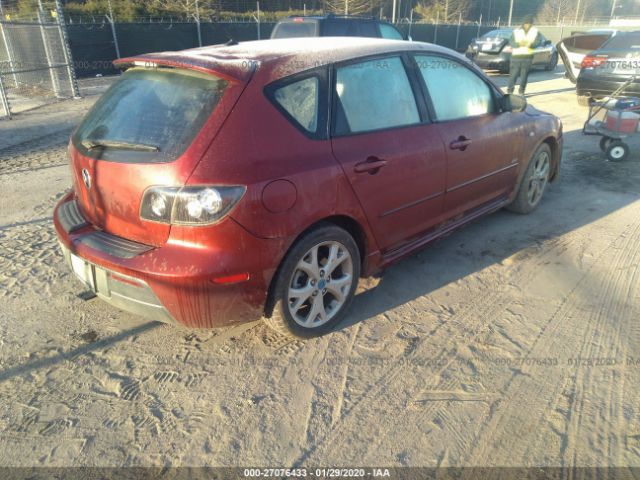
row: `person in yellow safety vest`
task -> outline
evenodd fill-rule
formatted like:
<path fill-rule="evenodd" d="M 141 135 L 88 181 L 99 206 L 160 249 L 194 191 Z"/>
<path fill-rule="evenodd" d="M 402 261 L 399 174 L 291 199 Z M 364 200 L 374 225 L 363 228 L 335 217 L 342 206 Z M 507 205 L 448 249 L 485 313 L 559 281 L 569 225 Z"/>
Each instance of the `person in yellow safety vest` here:
<path fill-rule="evenodd" d="M 533 17 L 530 15 L 525 17 L 522 26 L 514 30 L 510 42 L 512 49 L 510 64 L 510 72 L 508 88 L 508 93 L 512 94 L 519 77 L 520 79 L 519 95 L 524 95 L 526 88 L 529 74 L 533 61 L 534 53 L 534 49 L 538 47 L 540 43 L 540 36 L 537 28 L 533 27 Z"/>

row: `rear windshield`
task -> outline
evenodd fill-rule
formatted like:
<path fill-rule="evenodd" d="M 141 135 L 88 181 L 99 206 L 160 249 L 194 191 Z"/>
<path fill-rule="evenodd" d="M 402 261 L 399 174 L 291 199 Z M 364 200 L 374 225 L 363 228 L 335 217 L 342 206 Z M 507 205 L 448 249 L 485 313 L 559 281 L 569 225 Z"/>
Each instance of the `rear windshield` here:
<path fill-rule="evenodd" d="M 286 38 L 309 37 L 317 36 L 318 25 L 316 21 L 304 20 L 305 21 L 300 20 L 296 21 L 282 22 L 276 25 L 271 38 Z"/>
<path fill-rule="evenodd" d="M 133 68 L 125 72 L 117 82 L 113 84 L 89 112 L 78 128 L 73 138 L 74 145 L 85 155 L 106 160 L 134 162 L 166 162 L 174 160 L 187 148 L 223 95 L 227 82 L 213 75 L 179 69 L 159 68 Z"/>
<path fill-rule="evenodd" d="M 486 33 L 479 38 L 483 39 L 510 39 L 512 32 L 511 30 L 495 30 L 487 33 Z"/>
<path fill-rule="evenodd" d="M 629 33 L 620 34 L 613 37 L 601 48 L 608 50 L 640 50 L 640 32 Z"/>

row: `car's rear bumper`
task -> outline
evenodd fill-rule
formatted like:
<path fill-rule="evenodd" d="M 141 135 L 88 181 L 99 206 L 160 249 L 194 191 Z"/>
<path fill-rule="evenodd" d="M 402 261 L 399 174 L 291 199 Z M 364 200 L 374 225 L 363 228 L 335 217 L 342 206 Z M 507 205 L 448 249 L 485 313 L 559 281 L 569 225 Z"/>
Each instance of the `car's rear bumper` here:
<path fill-rule="evenodd" d="M 581 72 L 577 79 L 576 86 L 576 91 L 578 95 L 591 97 L 595 98 L 609 96 L 618 90 L 628 79 L 627 77 L 614 78 L 610 77 L 603 78 L 596 75 L 592 75 Z M 636 96 L 640 95 L 640 80 L 631 82 L 619 95 L 632 95 Z"/>
<path fill-rule="evenodd" d="M 508 67 L 510 62 L 510 55 L 506 54 L 492 54 L 479 52 L 472 55 L 467 55 L 475 64 L 482 68 L 493 69 L 503 69 Z"/>
<path fill-rule="evenodd" d="M 85 286 L 96 294 L 99 298 L 116 307 L 134 314 L 166 323 L 177 323 L 168 311 L 153 292 L 147 283 L 139 279 L 112 271 L 86 261 L 72 253 L 64 244 L 60 243 L 62 252 L 68 266 Z M 76 273 L 79 269 L 83 270 L 83 279 Z"/>
<path fill-rule="evenodd" d="M 270 281 L 288 245 L 286 239 L 263 239 L 253 236 L 229 217 L 215 227 L 214 247 L 206 248 L 194 238 L 171 239 L 164 245 L 158 248 L 139 244 L 101 231 L 86 222 L 78 208 L 71 208 L 76 201 L 70 193 L 60 201 L 54 212 L 54 224 L 65 257 L 71 268 L 73 257 L 76 265 L 75 274 L 84 268 L 85 286 L 95 292 L 98 297 L 121 309 L 159 321 L 177 323 L 191 327 L 215 327 L 259 319 L 263 313 Z"/>

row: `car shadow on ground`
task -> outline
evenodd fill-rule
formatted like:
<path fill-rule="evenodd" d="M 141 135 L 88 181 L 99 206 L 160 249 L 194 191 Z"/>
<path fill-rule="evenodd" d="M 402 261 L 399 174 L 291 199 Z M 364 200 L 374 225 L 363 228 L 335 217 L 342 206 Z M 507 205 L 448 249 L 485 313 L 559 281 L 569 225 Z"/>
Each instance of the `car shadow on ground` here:
<path fill-rule="evenodd" d="M 117 334 L 94 341 L 93 338 L 86 338 L 87 343 L 73 349 L 62 351 L 54 355 L 29 361 L 12 366 L 0 371 L 0 384 L 14 377 L 20 377 L 25 376 L 36 370 L 44 368 L 49 368 L 61 362 L 74 359 L 82 355 L 86 355 L 96 351 L 103 351 L 114 345 L 127 339 L 144 333 L 162 326 L 159 322 L 148 321 L 146 322 L 126 329 Z"/>

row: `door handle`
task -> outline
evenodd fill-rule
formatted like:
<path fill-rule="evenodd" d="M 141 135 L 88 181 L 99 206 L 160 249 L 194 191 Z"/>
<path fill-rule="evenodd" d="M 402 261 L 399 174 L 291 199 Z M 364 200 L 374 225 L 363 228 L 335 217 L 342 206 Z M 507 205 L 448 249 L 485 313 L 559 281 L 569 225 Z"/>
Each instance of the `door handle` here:
<path fill-rule="evenodd" d="M 451 142 L 450 145 L 450 149 L 455 150 L 459 150 L 464 151 L 468 148 L 467 147 L 471 145 L 472 141 L 471 140 L 466 138 L 465 136 L 461 135 L 458 139 Z"/>
<path fill-rule="evenodd" d="M 359 163 L 355 165 L 354 170 L 357 173 L 368 173 L 371 175 L 375 174 L 383 167 L 387 165 L 387 161 L 374 156 L 371 156 L 364 162 Z"/>

